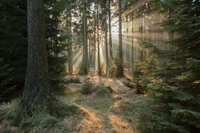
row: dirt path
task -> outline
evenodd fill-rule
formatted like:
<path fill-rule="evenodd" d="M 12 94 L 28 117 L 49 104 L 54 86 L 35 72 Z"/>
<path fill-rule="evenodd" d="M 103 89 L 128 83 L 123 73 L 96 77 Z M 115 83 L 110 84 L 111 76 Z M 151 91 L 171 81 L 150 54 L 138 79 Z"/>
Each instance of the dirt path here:
<path fill-rule="evenodd" d="M 87 95 L 82 95 L 79 90 L 80 90 L 84 80 L 87 77 L 81 76 L 83 77 L 78 77 L 80 78 L 82 83 L 78 84 L 69 84 L 68 93 L 67 91 L 66 96 L 61 97 L 61 100 L 67 103 L 71 103 L 75 104 L 81 108 L 86 112 L 88 117 L 83 120 L 79 126 L 80 127 L 84 128 L 84 131 L 79 129 L 79 132 L 86 133 L 139 133 L 136 129 L 136 125 L 134 121 L 134 107 L 132 106 L 134 101 L 135 97 L 137 97 L 134 92 L 135 90 L 129 88 L 124 85 L 122 81 L 125 79 L 109 78 L 102 77 L 96 76 L 92 76 L 90 77 L 90 81 L 95 85 L 104 84 L 105 86 L 109 86 L 112 88 L 113 92 L 109 97 L 97 97 L 99 96 L 95 94 Z M 85 130 L 86 126 L 88 130 Z"/>

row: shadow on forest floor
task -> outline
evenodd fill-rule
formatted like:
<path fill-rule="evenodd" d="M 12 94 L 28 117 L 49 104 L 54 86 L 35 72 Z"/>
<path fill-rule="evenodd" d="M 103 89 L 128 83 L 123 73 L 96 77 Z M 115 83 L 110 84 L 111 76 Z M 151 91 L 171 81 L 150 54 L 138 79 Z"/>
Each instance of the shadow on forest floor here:
<path fill-rule="evenodd" d="M 139 133 L 138 128 L 137 130 L 138 125 L 137 118 L 136 120 L 137 113 L 136 109 L 134 105 L 135 103 L 144 99 L 144 96 L 140 95 L 136 95 L 136 89 L 128 87 L 124 85 L 124 80 L 128 80 L 125 78 L 109 78 L 97 76 L 91 73 L 91 76 L 69 76 L 66 78 L 79 78 L 81 83 L 69 83 L 65 91 L 65 95 L 60 95 L 56 97 L 68 105 L 76 105 L 81 111 L 78 113 L 72 113 L 68 116 L 59 119 L 58 123 L 62 128 L 63 133 L 106 133 Z M 16 100 L 11 103 L 0 105 L 0 118 L 4 114 L 10 109 L 14 108 L 20 100 Z M 87 78 L 95 89 L 89 94 L 86 95 L 81 93 L 81 91 L 86 81 Z M 20 133 L 22 130 L 18 127 L 9 127 L 9 131 L 12 131 L 12 133 Z M 0 130 L 7 126 L 5 122 L 3 125 L 0 125 Z M 33 127 L 30 131 L 37 129 L 36 131 L 40 131 L 37 127 Z M 54 130 L 47 130 L 54 133 Z"/>
<path fill-rule="evenodd" d="M 78 76 L 82 83 L 73 83 L 69 84 L 64 96 L 59 96 L 59 99 L 65 103 L 69 104 L 74 104 L 78 106 L 86 115 L 82 116 L 82 120 L 78 125 L 74 125 L 74 127 L 71 131 L 79 132 L 84 133 L 90 133 L 88 132 L 95 133 L 139 133 L 137 126 L 137 121 L 134 117 L 137 115 L 133 103 L 143 99 L 145 96 L 135 94 L 135 89 L 129 88 L 123 84 L 123 81 L 127 79 L 123 78 L 119 79 L 115 78 L 109 78 L 96 76 L 92 75 L 94 76 L 89 77 L 91 83 L 96 86 L 103 84 L 105 86 L 110 86 L 113 92 L 109 95 L 103 96 L 98 95 L 97 91 L 87 95 L 83 95 L 80 90 L 83 85 L 84 81 L 89 76 Z"/>

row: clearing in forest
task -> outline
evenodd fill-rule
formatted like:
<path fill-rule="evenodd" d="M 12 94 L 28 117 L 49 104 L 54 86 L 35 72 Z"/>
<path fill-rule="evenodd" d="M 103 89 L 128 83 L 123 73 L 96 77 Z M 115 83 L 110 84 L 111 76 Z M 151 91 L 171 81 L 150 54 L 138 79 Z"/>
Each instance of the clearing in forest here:
<path fill-rule="evenodd" d="M 85 95 L 81 93 L 81 90 L 87 76 L 77 76 L 81 79 L 81 83 L 69 83 L 67 91 L 66 89 L 65 95 L 59 97 L 60 100 L 67 104 L 74 104 L 81 109 L 83 113 L 66 118 L 64 125 L 68 132 L 95 133 L 140 133 L 137 129 L 137 121 L 135 117 L 133 117 L 137 115 L 135 110 L 134 103 L 142 100 L 143 96 L 137 95 L 136 96 L 135 91 L 137 90 L 126 87 L 123 82 L 125 78 L 118 79 L 116 78 L 109 78 L 94 76 L 89 77 L 89 82 L 93 84 L 94 88 L 99 85 L 106 86 L 110 86 L 105 88 L 107 88 L 109 93 L 105 93 L 99 89 L 100 90 L 94 90 L 91 94 Z"/>

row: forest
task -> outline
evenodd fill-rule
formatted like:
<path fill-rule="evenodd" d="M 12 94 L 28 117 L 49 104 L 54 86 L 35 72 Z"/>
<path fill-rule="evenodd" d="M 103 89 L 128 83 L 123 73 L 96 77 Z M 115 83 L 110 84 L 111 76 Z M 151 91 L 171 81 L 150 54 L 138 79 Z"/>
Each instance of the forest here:
<path fill-rule="evenodd" d="M 200 0 L 0 0 L 0 133 L 200 133 Z"/>

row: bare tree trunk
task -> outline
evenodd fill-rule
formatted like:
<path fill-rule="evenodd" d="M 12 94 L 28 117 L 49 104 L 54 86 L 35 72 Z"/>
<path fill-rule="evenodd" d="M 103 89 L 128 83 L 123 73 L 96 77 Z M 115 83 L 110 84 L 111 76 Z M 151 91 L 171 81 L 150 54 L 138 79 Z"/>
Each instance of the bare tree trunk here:
<path fill-rule="evenodd" d="M 50 81 L 49 78 L 48 74 L 47 53 L 46 45 L 45 28 L 45 23 L 44 4 L 44 0 L 27 0 L 28 20 L 28 58 L 27 67 L 24 90 L 20 105 L 20 108 L 22 112 L 25 116 L 29 116 L 33 115 L 34 112 L 39 110 L 43 110 L 43 109 L 47 103 L 47 100 L 50 95 L 51 91 Z"/>
<path fill-rule="evenodd" d="M 68 71 L 71 76 L 73 72 L 73 65 L 72 64 L 73 60 L 72 62 L 73 58 L 72 48 L 71 33 L 71 14 L 69 9 L 67 9 L 67 20 L 66 24 L 67 30 L 67 36 L 68 36 L 67 40 L 68 46 Z"/>
<path fill-rule="evenodd" d="M 83 55 L 82 66 L 81 70 L 83 73 L 81 74 L 87 74 L 88 72 L 88 51 L 87 36 L 87 24 L 86 9 L 86 0 L 83 0 L 84 7 L 83 12 Z"/>
<path fill-rule="evenodd" d="M 119 20 L 119 42 L 118 55 L 117 70 L 117 77 L 123 77 L 124 76 L 123 63 L 123 58 L 122 43 L 122 16 L 121 18 L 122 13 L 122 9 L 121 0 L 118 0 L 118 6 Z"/>
<path fill-rule="evenodd" d="M 97 41 L 98 45 L 97 43 L 98 47 L 98 75 L 101 75 L 100 60 L 100 47 L 99 34 L 99 13 L 98 8 L 99 6 L 98 2 L 99 4 L 98 0 L 97 1 Z"/>
<path fill-rule="evenodd" d="M 110 65 L 108 64 L 108 41 L 107 41 L 108 39 L 107 39 L 107 8 L 105 8 L 105 20 L 104 20 L 104 27 L 105 27 L 105 49 L 106 49 L 106 75 L 108 76 L 108 65 Z M 106 3 L 105 3 L 105 6 L 106 6 Z M 107 2 L 107 1 L 106 1 Z"/>
<path fill-rule="evenodd" d="M 112 37 L 111 24 L 111 9 L 110 0 L 108 0 L 109 2 L 108 1 L 109 5 L 108 8 L 109 6 L 109 52 L 111 60 L 113 60 L 112 46 Z"/>

